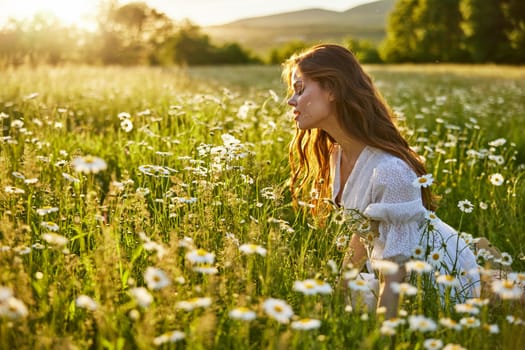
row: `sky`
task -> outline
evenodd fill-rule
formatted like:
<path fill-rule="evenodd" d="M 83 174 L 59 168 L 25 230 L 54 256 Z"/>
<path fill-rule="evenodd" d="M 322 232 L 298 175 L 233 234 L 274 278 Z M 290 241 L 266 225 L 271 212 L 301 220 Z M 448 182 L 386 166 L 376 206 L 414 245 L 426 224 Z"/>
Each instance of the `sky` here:
<path fill-rule="evenodd" d="M 343 11 L 358 5 L 375 1 L 375 0 L 259 0 L 134 0 L 145 2 L 151 7 L 163 12 L 171 18 L 177 20 L 188 18 L 198 25 L 203 26 L 227 23 L 238 19 L 299 10 L 307 8 L 320 8 L 337 11 Z M 4 22 L 8 17 L 21 18 L 30 18 L 37 12 L 45 11 L 53 14 L 66 24 L 76 24 L 83 27 L 88 27 L 96 12 L 98 1 L 94 0 L 0 0 L 0 23 Z M 120 0 L 119 3 L 123 4 L 133 2 L 133 0 Z"/>

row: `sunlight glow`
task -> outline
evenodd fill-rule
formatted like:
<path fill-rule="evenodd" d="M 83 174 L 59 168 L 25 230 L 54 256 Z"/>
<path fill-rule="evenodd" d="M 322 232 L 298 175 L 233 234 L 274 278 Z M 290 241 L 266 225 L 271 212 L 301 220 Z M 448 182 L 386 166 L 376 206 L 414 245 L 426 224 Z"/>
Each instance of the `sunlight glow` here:
<path fill-rule="evenodd" d="M 95 0 L 47 0 L 43 1 L 39 0 L 29 0 L 7 1 L 1 0 L 0 4 L 3 14 L 6 18 L 0 18 L 4 21 L 8 17 L 13 17 L 17 19 L 31 19 L 36 13 L 46 13 L 51 14 L 56 17 L 59 21 L 66 25 L 73 25 L 88 29 L 94 25 L 97 8 L 99 2 Z"/>

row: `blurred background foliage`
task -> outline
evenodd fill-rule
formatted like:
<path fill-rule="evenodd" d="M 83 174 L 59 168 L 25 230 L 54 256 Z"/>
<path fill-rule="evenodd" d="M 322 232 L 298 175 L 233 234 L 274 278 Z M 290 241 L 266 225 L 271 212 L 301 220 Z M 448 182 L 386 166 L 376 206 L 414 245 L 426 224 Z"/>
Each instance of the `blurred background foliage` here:
<path fill-rule="evenodd" d="M 264 53 L 257 53 L 236 41 L 218 43 L 202 28 L 188 20 L 176 21 L 141 1 L 121 5 L 114 0 L 100 2 L 96 26 L 91 30 L 65 25 L 52 15 L 40 13 L 30 19 L 22 20 L 11 18 L 0 29 L 0 66 L 76 63 L 103 65 L 201 65 L 224 64 L 278 64 L 298 50 L 316 43 L 300 37 L 283 42 L 270 48 Z M 387 20 L 384 39 L 379 42 L 347 36 L 340 43 L 350 48 L 363 63 L 440 62 L 521 64 L 525 62 L 525 0 L 396 0 L 380 0 L 393 4 Z"/>

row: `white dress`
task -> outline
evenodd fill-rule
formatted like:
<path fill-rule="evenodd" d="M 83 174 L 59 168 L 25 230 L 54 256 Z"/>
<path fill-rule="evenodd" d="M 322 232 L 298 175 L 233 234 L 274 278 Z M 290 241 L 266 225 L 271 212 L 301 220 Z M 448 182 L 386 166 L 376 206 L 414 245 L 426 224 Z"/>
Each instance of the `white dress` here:
<path fill-rule="evenodd" d="M 435 265 L 441 273 L 454 275 L 461 284 L 455 291 L 465 297 L 479 296 L 479 272 L 475 256 L 465 242 L 452 227 L 438 219 L 432 221 L 432 233 L 424 233 L 429 221 L 426 217 L 427 211 L 422 202 L 421 189 L 412 184 L 417 177 L 416 173 L 401 159 L 382 150 L 369 146 L 364 148 L 358 158 L 345 184 L 341 187 L 340 173 L 341 149 L 337 144 L 331 158 L 332 190 L 334 202 L 340 190 L 340 204 L 343 208 L 356 210 L 370 219 L 378 222 L 378 236 L 373 242 L 369 260 L 386 259 L 398 262 L 412 259 L 416 247 L 438 252 L 442 258 L 441 264 Z"/>

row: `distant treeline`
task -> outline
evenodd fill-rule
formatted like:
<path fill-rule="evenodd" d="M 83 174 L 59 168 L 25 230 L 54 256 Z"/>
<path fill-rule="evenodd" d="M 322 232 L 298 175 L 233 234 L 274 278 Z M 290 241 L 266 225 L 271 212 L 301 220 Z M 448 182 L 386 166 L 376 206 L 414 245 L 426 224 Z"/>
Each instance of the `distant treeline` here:
<path fill-rule="evenodd" d="M 278 64 L 295 52 L 312 44 L 301 41 L 292 41 L 270 50 L 267 57 L 259 57 L 236 43 L 216 44 L 197 26 L 189 21 L 174 21 L 166 15 L 140 2 L 120 6 L 116 1 L 103 1 L 100 6 L 96 30 L 90 31 L 64 25 L 56 18 L 43 14 L 38 14 L 30 20 L 11 19 L 0 30 L 0 66 L 27 64 L 55 64 L 70 63 L 136 65 L 193 65 L 265 63 Z M 386 39 L 379 46 L 367 41 L 348 38 L 342 43 L 351 49 L 363 63 L 398 62 L 428 62 L 525 63 L 525 0 L 398 0 L 389 16 Z"/>

